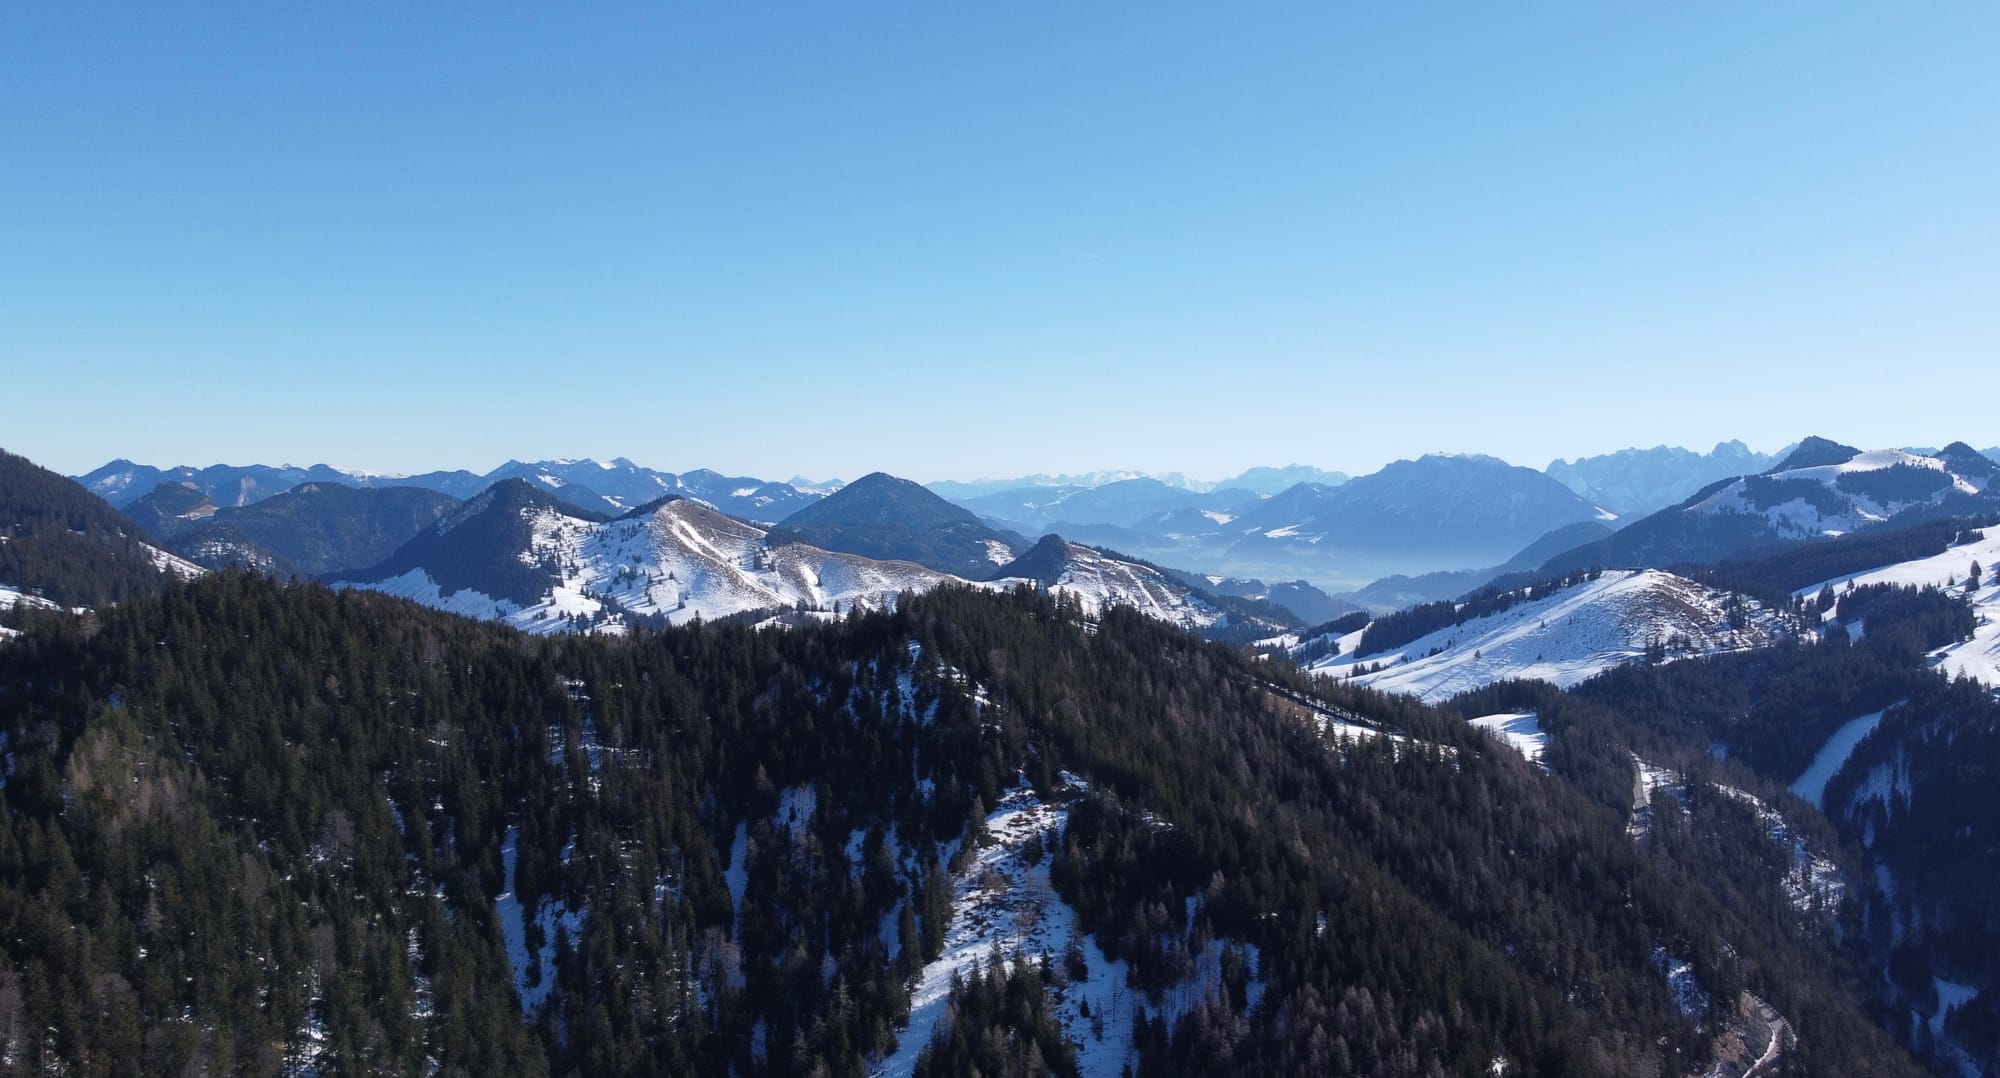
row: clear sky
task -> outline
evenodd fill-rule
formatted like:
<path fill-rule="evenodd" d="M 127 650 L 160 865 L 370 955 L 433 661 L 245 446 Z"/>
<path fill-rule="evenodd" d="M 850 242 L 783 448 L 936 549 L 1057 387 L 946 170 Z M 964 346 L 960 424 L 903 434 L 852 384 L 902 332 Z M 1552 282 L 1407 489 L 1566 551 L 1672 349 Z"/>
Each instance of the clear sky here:
<path fill-rule="evenodd" d="M 846 477 L 879 468 L 921 479 L 1128 467 L 1209 477 L 1292 460 L 1358 472 L 1430 450 L 1484 451 L 1526 464 L 1638 445 L 1743 439 L 1766 451 L 1811 432 L 1866 446 L 2000 438 L 2000 4 L 1129 4 L 32 4 L 0 13 L 0 446 L 74 473 L 120 455 L 155 464 L 326 462 L 388 470 L 489 469 L 508 457 L 625 456 L 664 469 Z"/>

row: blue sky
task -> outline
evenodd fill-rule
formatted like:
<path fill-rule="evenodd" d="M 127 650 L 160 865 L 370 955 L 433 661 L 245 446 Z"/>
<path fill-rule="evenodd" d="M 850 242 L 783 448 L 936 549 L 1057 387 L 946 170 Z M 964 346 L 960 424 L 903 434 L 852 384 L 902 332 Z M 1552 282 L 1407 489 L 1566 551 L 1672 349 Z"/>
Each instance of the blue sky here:
<path fill-rule="evenodd" d="M 325 462 L 382 469 L 489 468 L 509 457 L 624 456 L 662 468 L 847 477 L 878 468 L 923 479 L 1124 466 L 1218 477 L 1257 463 L 1305 462 L 1357 472 L 1424 451 L 1485 451 L 1529 465 L 1636 444 L 1784 443 L 1814 432 L 1861 444 L 2000 443 L 2000 8 L 1993 5 L 1190 5 L 604 5 L 16 5 L 0 19 L 0 445 L 73 473 L 119 455 L 154 463 Z"/>

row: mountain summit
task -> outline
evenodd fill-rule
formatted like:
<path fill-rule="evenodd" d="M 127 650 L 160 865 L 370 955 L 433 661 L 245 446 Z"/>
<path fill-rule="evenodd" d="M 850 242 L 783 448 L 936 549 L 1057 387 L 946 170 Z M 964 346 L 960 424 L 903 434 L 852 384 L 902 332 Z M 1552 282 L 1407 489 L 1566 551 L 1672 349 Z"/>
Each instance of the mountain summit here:
<path fill-rule="evenodd" d="M 773 532 L 774 541 L 793 539 L 826 549 L 882 560 L 903 560 L 971 579 L 986 579 L 1028 545 L 1019 536 L 990 527 L 971 511 L 947 501 L 918 484 L 877 471 L 858 479 L 832 494 L 786 517 Z"/>

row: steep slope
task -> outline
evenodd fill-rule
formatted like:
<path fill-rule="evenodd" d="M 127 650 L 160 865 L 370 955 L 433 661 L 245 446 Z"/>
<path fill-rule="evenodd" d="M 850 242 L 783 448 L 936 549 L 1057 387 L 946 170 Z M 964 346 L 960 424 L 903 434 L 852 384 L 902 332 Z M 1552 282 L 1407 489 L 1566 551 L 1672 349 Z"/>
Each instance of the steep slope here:
<path fill-rule="evenodd" d="M 206 568 L 240 563 L 280 575 L 316 576 L 333 570 L 375 565 L 392 554 L 403 544 L 459 507 L 459 501 L 449 495 L 416 487 L 355 488 L 336 484 L 307 482 L 289 491 L 245 506 L 221 509 L 175 534 L 169 545 L 177 553 Z"/>
<path fill-rule="evenodd" d="M 201 570 L 151 544 L 148 537 L 131 521 L 73 481 L 20 457 L 0 450 L 0 587 L 44 598 L 61 607 L 100 607 L 159 592 L 170 579 L 186 579 Z"/>
<path fill-rule="evenodd" d="M 913 482 L 877 472 L 855 480 L 831 495 L 784 518 L 774 533 L 776 541 L 798 541 L 822 548 L 880 560 L 910 561 L 943 572 L 974 579 L 988 578 L 1026 546 L 1019 536 L 992 528 L 967 509 L 951 503 Z"/>
<path fill-rule="evenodd" d="M 1226 621 L 1228 615 L 1211 600 L 1158 569 L 1050 535 L 999 571 L 998 577 L 1032 580 L 1052 593 L 1077 598 L 1086 612 L 1095 615 L 1115 604 L 1132 607 L 1152 618 L 1193 630 L 1209 629 Z"/>
<path fill-rule="evenodd" d="M 586 629 L 622 630 L 630 618 L 671 623 L 801 607 L 826 610 L 889 605 L 901 592 L 925 590 L 956 579 L 908 562 L 880 561 L 770 538 L 770 533 L 687 498 L 671 497 L 613 520 L 578 517 L 522 480 L 507 481 L 416 538 L 386 561 L 366 571 L 336 574 L 332 582 L 396 594 L 451 611 L 500 621 L 534 632 Z"/>
<path fill-rule="evenodd" d="M 538 522 L 572 520 L 585 524 L 604 521 L 602 514 L 592 520 L 527 480 L 513 479 L 497 483 L 406 543 L 380 563 L 367 569 L 335 573 L 332 579 L 339 583 L 406 590 L 426 583 L 433 591 L 422 602 L 480 616 L 490 616 L 497 603 L 520 607 L 538 602 L 560 581 L 559 568 L 535 549 Z M 463 610 L 445 601 L 461 594 L 467 595 Z M 388 583 L 403 578 L 401 586 Z"/>
<path fill-rule="evenodd" d="M 1580 458 L 1573 462 L 1558 458 L 1549 464 L 1544 472 L 1587 500 L 1623 515 L 1646 514 L 1680 502 L 1711 483 L 1767 470 L 1777 458 L 1752 451 L 1740 441 L 1721 442 L 1706 454 L 1663 445 L 1648 449 L 1631 448 L 1604 455 Z"/>
<path fill-rule="evenodd" d="M 1974 517 L 2000 512 L 2000 484 L 1995 484 L 1991 462 L 1958 442 L 1930 457 L 1893 449 L 1864 452 L 1819 438 L 1810 438 L 1771 471 L 1712 484 L 1680 504 L 1633 523 L 1604 540 L 1561 554 L 1544 565 L 1544 571 L 1557 572 L 1590 566 L 1655 567 L 1750 556 L 1811 539 L 1847 534 L 1860 529 L 1955 517 Z"/>
<path fill-rule="evenodd" d="M 1370 648 L 1365 628 L 1342 640 L 1339 653 L 1318 660 L 1311 669 L 1325 676 L 1352 679 L 1356 684 L 1438 701 L 1503 680 L 1538 678 L 1566 688 L 1619 664 L 1763 647 L 1784 636 L 1783 623 L 1752 601 L 1713 590 L 1664 571 L 1610 571 L 1573 585 L 1536 592 L 1496 613 L 1441 627 L 1412 640 L 1386 648 Z"/>

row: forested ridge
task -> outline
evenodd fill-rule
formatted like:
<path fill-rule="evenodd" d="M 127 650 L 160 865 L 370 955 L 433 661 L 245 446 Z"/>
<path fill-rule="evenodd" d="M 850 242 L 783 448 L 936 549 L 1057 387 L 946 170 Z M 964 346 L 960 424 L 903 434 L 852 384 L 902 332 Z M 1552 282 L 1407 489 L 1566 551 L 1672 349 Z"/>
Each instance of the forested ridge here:
<path fill-rule="evenodd" d="M 896 1038 L 913 974 L 937 950 L 949 912 L 948 850 L 1018 780 L 1049 790 L 1067 770 L 1093 782 L 1051 855 L 1056 886 L 1099 946 L 1130 964 L 1139 994 L 1184 976 L 1191 939 L 1230 939 L 1259 949 L 1261 998 L 1224 990 L 1170 1028 L 1157 1020 L 1134 1031 L 1138 1073 L 1483 1074 L 1502 1058 L 1526 1074 L 1694 1071 L 1740 984 L 1812 1030 L 1790 1060 L 1803 1073 L 1910 1073 L 1909 1064 L 1861 1014 L 1826 932 L 1771 890 L 1714 886 L 1726 834 L 1637 847 L 1625 831 L 1628 803 L 1547 777 L 1451 717 L 1405 700 L 1323 686 L 1117 608 L 1097 620 L 1035 592 L 906 595 L 896 611 L 785 631 L 714 625 L 618 638 L 533 638 L 373 596 L 228 572 L 84 620 L 45 619 L 0 652 L 7 761 L 0 840 L 0 1049 L 11 1066 L 58 1059 L 73 1073 L 312 1069 L 324 1073 L 862 1073 Z M 1693 961 L 1719 1012 L 1682 1016 L 1650 956 L 1663 945 Z M 1581 772 L 1620 767 L 1626 749 L 1607 736 L 1563 748 Z M 1018 970 L 954 1013 L 1035 1018 L 1034 1007 L 1006 1007 Z M 1322 740 L 1307 708 L 1401 735 Z M 1001 1035 L 996 1050 L 1025 1053 L 1034 1036 Z M 802 819 L 778 811 L 805 796 L 817 806 Z"/>
<path fill-rule="evenodd" d="M 0 450 L 0 586 L 21 589 L 66 607 L 97 607 L 155 593 L 166 581 L 148 546 L 145 532 L 72 480 Z"/>

